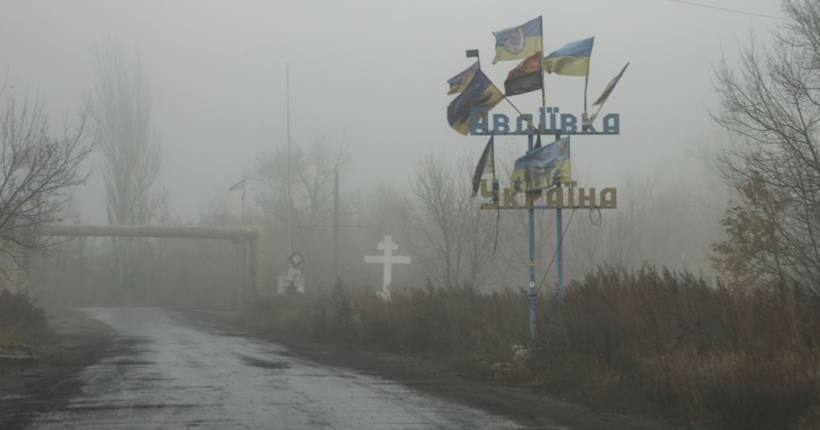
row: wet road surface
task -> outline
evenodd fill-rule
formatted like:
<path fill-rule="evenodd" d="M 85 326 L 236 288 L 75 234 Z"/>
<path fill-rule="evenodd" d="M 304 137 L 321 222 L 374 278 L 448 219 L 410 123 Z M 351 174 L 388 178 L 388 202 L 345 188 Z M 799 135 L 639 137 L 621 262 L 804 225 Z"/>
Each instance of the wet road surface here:
<path fill-rule="evenodd" d="M 266 342 L 218 332 L 161 309 L 151 308 L 101 309 L 85 309 L 90 316 L 111 326 L 117 331 L 116 351 L 81 373 L 80 377 L 85 384 L 81 395 L 74 398 L 62 409 L 37 417 L 31 428 L 38 429 L 170 429 L 187 428 L 230 429 L 234 428 L 267 429 L 508 429 L 521 427 L 510 420 L 453 402 L 433 397 L 390 381 L 344 369 L 317 364 L 289 353 L 285 348 Z"/>

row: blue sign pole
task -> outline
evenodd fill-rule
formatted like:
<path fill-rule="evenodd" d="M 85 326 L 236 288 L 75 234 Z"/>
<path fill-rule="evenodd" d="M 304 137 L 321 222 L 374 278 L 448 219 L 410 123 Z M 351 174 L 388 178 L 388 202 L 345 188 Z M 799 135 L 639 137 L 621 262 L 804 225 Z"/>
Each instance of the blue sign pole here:
<path fill-rule="evenodd" d="M 535 210 L 532 204 L 528 210 L 529 228 L 529 254 L 530 258 L 529 263 L 529 276 L 530 280 L 529 285 L 530 324 L 530 332 L 532 339 L 535 335 L 536 321 L 535 311 L 536 307 L 535 276 L 535 217 L 534 219 Z M 528 136 L 528 150 L 532 152 L 534 145 L 534 137 L 532 134 Z"/>
<path fill-rule="evenodd" d="M 534 134 L 547 135 L 554 134 L 558 141 L 562 135 L 620 135 L 620 114 L 608 114 L 603 118 L 602 131 L 597 131 L 593 126 L 591 121 L 587 122 L 584 114 L 580 125 L 577 116 L 570 114 L 558 114 L 559 108 L 547 108 L 543 99 L 543 87 L 542 90 L 542 106 L 540 110 L 540 123 L 538 131 L 532 128 L 533 115 L 520 113 L 514 121 L 502 113 L 489 115 L 489 108 L 485 106 L 478 106 L 470 108 L 469 127 L 469 134 L 475 136 L 528 135 L 528 151 L 534 150 Z M 529 276 L 530 334 L 534 339 L 536 326 L 535 251 L 535 209 L 556 209 L 557 252 L 557 298 L 563 300 L 564 291 L 563 270 L 563 233 L 562 208 L 577 210 L 579 206 L 573 205 L 561 207 L 551 206 L 537 206 L 530 201 L 526 207 L 528 214 L 529 256 Z M 506 199 L 504 205 L 499 205 L 497 195 L 495 193 L 493 210 L 512 209 L 524 209 L 524 207 L 507 207 Z M 609 206 L 602 207 L 591 205 L 599 209 L 609 209 Z M 467 56 L 473 56 L 470 51 Z"/>
<path fill-rule="evenodd" d="M 563 300 L 564 289 L 563 276 L 563 244 L 562 209 L 557 207 L 556 214 L 556 230 L 557 234 L 556 237 L 558 242 L 557 247 L 557 278 L 558 296 L 559 302 Z"/>
<path fill-rule="evenodd" d="M 557 293 L 559 302 L 563 301 L 564 290 L 563 273 L 563 231 L 562 212 L 562 208 L 558 207 L 556 213 L 556 229 L 557 233 L 556 237 L 557 243 L 557 247 L 556 251 L 557 257 Z M 556 134 L 556 141 L 561 139 L 561 133 Z"/>

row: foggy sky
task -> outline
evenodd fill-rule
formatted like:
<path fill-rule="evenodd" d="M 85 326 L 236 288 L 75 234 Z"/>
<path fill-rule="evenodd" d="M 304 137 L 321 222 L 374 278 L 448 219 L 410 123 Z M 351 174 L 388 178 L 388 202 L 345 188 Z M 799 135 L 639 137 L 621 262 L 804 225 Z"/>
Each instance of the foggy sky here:
<path fill-rule="evenodd" d="M 662 0 L 532 1 L 270 1 L 4 1 L 0 2 L 0 65 L 9 68 L 8 84 L 19 95 L 42 96 L 56 126 L 77 118 L 83 94 L 93 85 L 93 46 L 106 38 L 117 39 L 129 54 L 138 49 L 153 85 L 154 124 L 161 137 L 163 164 L 157 185 L 171 190 L 171 213 L 193 221 L 211 197 L 223 194 L 252 168 L 256 155 L 286 141 L 285 64 L 290 63 L 291 131 L 294 146 L 321 137 L 350 141 L 354 162 L 343 176 L 345 189 L 368 188 L 381 181 L 407 188 L 416 157 L 433 149 L 459 163 L 480 153 L 486 140 L 481 137 L 463 137 L 448 127 L 445 114 L 448 101 L 446 80 L 471 64 L 463 51 L 480 48 L 483 69 L 501 89 L 506 75 L 518 62 L 491 64 L 494 42 L 492 32 L 544 15 L 544 51 L 550 52 L 572 41 L 595 35 L 588 95 L 590 105 L 628 60 L 632 64 L 602 111 L 621 113 L 620 137 L 578 137 L 573 140 L 573 162 L 584 176 L 574 178 L 584 185 L 603 187 L 618 183 L 629 171 L 683 183 L 691 173 L 693 145 L 707 143 L 714 129 L 705 110 L 716 106 L 711 69 L 723 53 L 732 60 L 752 29 L 762 41 L 780 21 L 694 7 Z M 583 78 L 546 75 L 547 106 L 560 106 L 562 113 L 582 114 Z M 76 192 L 85 222 L 106 222 L 101 172 L 96 170 L 89 184 Z M 699 0 L 712 5 L 782 16 L 775 1 L 767 0 Z M 541 101 L 538 92 L 511 98 L 522 111 L 535 113 Z M 525 138 L 500 138 L 497 152 L 524 150 Z M 493 113 L 515 114 L 504 102 Z"/>

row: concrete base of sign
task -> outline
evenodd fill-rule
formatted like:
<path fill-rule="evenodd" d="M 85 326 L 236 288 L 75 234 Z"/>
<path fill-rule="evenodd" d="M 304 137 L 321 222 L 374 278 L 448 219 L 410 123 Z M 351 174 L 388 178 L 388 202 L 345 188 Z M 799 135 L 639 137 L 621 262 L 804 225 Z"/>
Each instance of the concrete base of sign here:
<path fill-rule="evenodd" d="M 305 293 L 303 279 L 300 269 L 290 268 L 287 276 L 281 276 L 277 277 L 277 292 L 280 294 L 291 293 L 289 294 Z"/>

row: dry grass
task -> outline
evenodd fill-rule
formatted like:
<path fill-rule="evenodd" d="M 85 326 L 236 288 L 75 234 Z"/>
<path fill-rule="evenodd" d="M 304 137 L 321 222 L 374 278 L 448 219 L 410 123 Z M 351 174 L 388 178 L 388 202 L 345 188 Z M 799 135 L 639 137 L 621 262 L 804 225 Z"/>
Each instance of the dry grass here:
<path fill-rule="evenodd" d="M 734 293 L 690 274 L 659 272 L 649 268 L 631 272 L 608 266 L 569 286 L 564 302 L 541 298 L 538 304 L 539 332 L 531 342 L 527 330 L 527 295 L 513 290 L 491 294 L 479 294 L 469 288 L 446 290 L 431 287 L 398 291 L 388 304 L 369 292 L 353 291 L 338 283 L 331 293 L 314 296 L 283 296 L 255 304 L 251 319 L 266 330 L 318 340 L 350 343 L 400 352 L 429 352 L 465 356 L 487 364 L 511 360 L 513 344 L 530 344 L 532 357 L 503 376 L 508 379 L 549 389 L 560 385 L 564 391 L 591 385 L 612 393 L 630 393 L 651 410 L 677 421 L 703 421 L 726 428 L 761 429 L 799 429 L 820 428 L 820 298 L 798 292 L 753 291 L 743 294 Z"/>
<path fill-rule="evenodd" d="M 561 346 L 615 372 L 627 385 L 638 388 L 660 406 L 673 410 L 681 417 L 708 415 L 724 426 L 740 428 L 787 428 L 820 404 L 820 299 L 797 291 L 785 293 L 757 290 L 744 294 L 730 293 L 726 288 L 709 286 L 705 281 L 690 274 L 659 273 L 648 268 L 630 274 L 621 269 L 609 267 L 590 275 L 582 282 L 574 285 L 563 307 L 545 319 L 553 328 L 554 337 L 549 344 Z"/>

